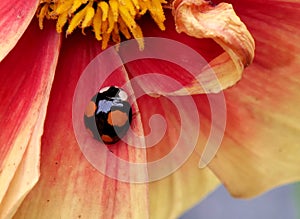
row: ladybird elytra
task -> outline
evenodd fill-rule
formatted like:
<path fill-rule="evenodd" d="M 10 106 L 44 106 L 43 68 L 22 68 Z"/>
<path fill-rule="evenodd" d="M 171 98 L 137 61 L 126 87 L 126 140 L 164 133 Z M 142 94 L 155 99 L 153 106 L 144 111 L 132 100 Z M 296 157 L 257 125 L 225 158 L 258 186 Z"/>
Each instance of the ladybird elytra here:
<path fill-rule="evenodd" d="M 127 132 L 130 126 L 132 118 L 132 109 L 128 100 L 128 96 L 126 92 L 122 89 L 118 87 L 114 86 L 107 87 L 101 88 L 97 94 L 93 96 L 89 103 L 87 104 L 86 109 L 84 115 L 84 122 L 86 127 L 92 134 L 94 138 L 106 144 L 113 144 L 119 141 Z"/>

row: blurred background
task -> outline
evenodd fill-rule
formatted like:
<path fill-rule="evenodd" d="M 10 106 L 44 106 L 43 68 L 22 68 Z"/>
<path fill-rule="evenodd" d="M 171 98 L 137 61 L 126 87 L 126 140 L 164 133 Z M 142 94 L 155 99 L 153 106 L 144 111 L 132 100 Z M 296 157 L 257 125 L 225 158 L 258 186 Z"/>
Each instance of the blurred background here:
<path fill-rule="evenodd" d="M 179 218 L 180 219 L 300 219 L 300 183 L 296 183 L 279 187 L 255 198 L 249 200 L 235 199 L 231 197 L 223 186 L 220 187 L 199 203 Z"/>

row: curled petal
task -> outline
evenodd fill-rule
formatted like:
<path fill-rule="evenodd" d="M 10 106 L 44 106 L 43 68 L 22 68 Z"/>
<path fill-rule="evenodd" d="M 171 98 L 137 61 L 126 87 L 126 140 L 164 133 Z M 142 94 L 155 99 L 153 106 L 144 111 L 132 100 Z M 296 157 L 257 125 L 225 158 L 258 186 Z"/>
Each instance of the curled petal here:
<path fill-rule="evenodd" d="M 40 147 L 40 138 L 43 132 L 43 126 L 51 88 L 58 56 L 58 52 L 60 45 L 60 36 L 51 28 L 41 33 L 36 22 L 33 22 L 23 36 L 16 46 L 6 58 L 0 63 L 1 81 L 1 89 L 0 93 L 2 104 L 0 111 L 0 126 L 2 130 L 0 141 L 1 146 L 0 155 L 0 216 L 2 218 L 10 218 L 16 210 L 26 195 L 35 184 L 39 177 Z M 34 44 L 31 43 L 34 38 Z"/>
<path fill-rule="evenodd" d="M 174 7 L 173 12 L 175 20 L 176 29 L 179 33 L 183 32 L 191 36 L 198 38 L 211 38 L 216 42 L 224 49 L 226 53 L 219 56 L 209 63 L 215 72 L 222 87 L 214 85 L 218 83 L 209 81 L 217 79 L 211 79 L 209 74 L 207 74 L 206 69 L 202 69 L 203 73 L 199 74 L 199 77 L 207 83 L 204 89 L 196 82 L 187 88 L 191 92 L 196 94 L 204 92 L 203 89 L 209 92 L 217 92 L 228 87 L 233 85 L 241 78 L 244 68 L 252 62 L 254 55 L 254 40 L 245 25 L 235 13 L 231 4 L 223 3 L 213 6 L 208 1 L 202 0 L 198 1 L 190 0 L 178 0 L 173 3 Z M 179 95 L 184 92 L 180 90 L 175 93 Z"/>
<path fill-rule="evenodd" d="M 16 0 L 2 0 L 0 3 L 0 48 L 1 48 L 0 53 L 0 62 L 4 58 L 15 45 L 25 31 L 29 24 L 36 11 L 39 1 L 37 0 L 20 1 Z"/>

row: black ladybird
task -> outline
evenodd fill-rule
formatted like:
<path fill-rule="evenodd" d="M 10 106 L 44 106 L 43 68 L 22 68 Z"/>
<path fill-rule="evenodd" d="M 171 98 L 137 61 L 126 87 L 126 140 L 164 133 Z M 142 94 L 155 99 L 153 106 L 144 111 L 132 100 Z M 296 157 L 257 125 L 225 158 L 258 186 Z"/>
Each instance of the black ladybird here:
<path fill-rule="evenodd" d="M 107 144 L 113 144 L 119 141 L 125 135 L 129 128 L 131 123 L 132 117 L 132 110 L 130 105 L 128 101 L 128 96 L 124 90 L 114 86 L 103 88 L 93 97 L 87 106 L 85 111 L 84 118 L 84 122 L 88 130 L 90 130 L 95 138 Z"/>

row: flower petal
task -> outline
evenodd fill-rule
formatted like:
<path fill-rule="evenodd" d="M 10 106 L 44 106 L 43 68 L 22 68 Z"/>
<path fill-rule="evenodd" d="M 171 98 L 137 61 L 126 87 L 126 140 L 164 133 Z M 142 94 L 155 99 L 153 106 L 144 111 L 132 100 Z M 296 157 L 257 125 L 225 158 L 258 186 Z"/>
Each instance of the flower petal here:
<path fill-rule="evenodd" d="M 136 53 L 137 57 L 147 56 L 149 51 L 151 55 L 156 54 L 160 54 L 150 59 L 137 59 L 132 62 L 126 63 L 126 68 L 131 76 L 134 77 L 150 73 L 157 73 L 168 76 L 172 78 L 181 84 L 180 88 L 171 86 L 167 83 L 163 83 L 158 77 L 155 82 L 154 78 L 150 81 L 143 81 L 143 77 L 138 79 L 140 86 L 147 92 L 150 90 L 162 95 L 169 95 L 174 94 L 177 90 L 181 90 L 182 87 L 191 87 L 195 79 L 195 75 L 201 74 L 201 68 L 205 67 L 208 63 L 223 52 L 223 49 L 211 39 L 200 39 L 186 35 L 185 33 L 177 33 L 175 29 L 174 17 L 171 13 L 171 10 L 166 10 L 165 13 L 167 20 L 165 21 L 166 31 L 160 31 L 149 17 L 140 20 L 139 23 L 141 27 L 148 27 L 143 29 L 143 33 L 145 37 L 149 37 L 148 40 L 145 44 L 147 51 L 143 51 L 140 54 Z M 128 57 L 134 48 L 130 48 L 129 52 L 127 48 L 123 49 L 121 45 L 120 54 L 123 59 Z M 187 66 L 193 66 L 195 60 L 190 57 L 192 52 L 194 57 L 197 53 L 197 64 L 200 69 L 193 67 L 193 69 L 186 69 Z M 153 44 L 150 37 L 155 37 L 156 40 L 160 39 L 162 40 L 154 45 Z M 164 44 L 164 40 L 168 40 L 167 45 Z M 176 62 L 180 58 L 180 63 Z M 180 91 L 179 95 L 184 92 Z M 173 48 L 169 45 L 172 44 Z M 152 44 L 149 46 L 149 42 Z"/>
<path fill-rule="evenodd" d="M 0 206 L 0 210 L 2 218 L 12 218 L 15 213 L 28 193 L 34 186 L 38 180 L 40 175 L 40 171 L 39 167 L 40 163 L 40 140 L 43 133 L 43 128 L 49 96 L 49 90 L 45 95 L 45 101 L 40 109 L 40 113 L 36 124 L 34 128 L 33 132 L 22 160 L 18 167 L 6 193 Z"/>
<path fill-rule="evenodd" d="M 174 16 L 172 15 L 172 11 L 168 9 L 165 9 L 166 22 L 164 22 L 166 30 L 162 31 L 159 29 L 150 17 L 144 17 L 139 20 L 139 24 L 142 28 L 144 37 L 158 37 L 170 39 L 184 44 L 192 48 L 198 52 L 203 58 L 209 62 L 222 53 L 223 49 L 216 43 L 211 39 L 207 38 L 199 39 L 188 35 L 183 32 L 179 33 L 176 31 L 175 26 Z M 181 54 L 178 50 L 176 54 Z"/>
<path fill-rule="evenodd" d="M 173 173 L 164 178 L 149 184 L 150 210 L 150 218 L 176 218 L 186 210 L 191 207 L 206 196 L 219 185 L 219 181 L 211 172 L 208 168 L 201 169 L 197 167 L 201 157 L 193 150 L 196 145 L 199 133 L 193 124 L 198 121 L 194 121 L 192 109 L 188 107 L 182 108 L 180 104 L 188 104 L 193 100 L 186 97 L 173 97 L 169 99 L 165 97 L 154 98 L 147 96 L 143 96 L 138 101 L 140 111 L 146 134 L 154 132 L 164 133 L 160 141 L 156 144 L 150 144 L 147 140 L 147 155 L 149 163 L 155 161 L 160 163 L 157 168 L 153 169 L 149 167 L 149 173 L 155 174 L 164 172 L 170 165 L 174 165 L 178 169 Z M 166 123 L 165 134 L 161 129 L 161 125 L 153 117 L 158 115 L 162 116 Z M 178 160 L 181 160 L 186 155 L 188 155 L 184 164 L 180 167 Z M 166 159 L 170 154 L 174 158 L 170 160 Z M 184 128 L 189 125 L 194 131 Z M 185 152 L 191 150 L 189 154 Z M 169 162 L 163 162 L 164 159 Z M 179 105 L 174 105 L 175 102 Z M 178 151 L 173 153 L 176 149 Z M 147 126 L 148 122 L 150 127 Z M 195 114 L 198 114 L 196 110 Z"/>
<path fill-rule="evenodd" d="M 0 92 L 2 104 L 0 115 L 0 126 L 2 130 L 0 141 L 1 147 L 1 152 L 0 195 L 0 207 L 1 217 L 10 217 L 28 192 L 34 185 L 39 177 L 39 150 L 40 145 L 39 141 L 43 131 L 43 125 L 55 68 L 57 61 L 60 42 L 59 36 L 50 27 L 47 31 L 41 32 L 38 28 L 37 23 L 33 22 L 23 36 L 17 45 L 5 59 L 0 63 L 1 80 L 2 88 Z M 31 44 L 33 38 L 35 43 Z"/>
<path fill-rule="evenodd" d="M 171 175 L 163 179 L 154 182 L 149 185 L 150 208 L 150 212 L 151 218 L 177 218 L 186 211 L 193 206 L 198 202 L 202 200 L 219 186 L 220 182 L 214 174 L 207 168 L 203 169 L 199 169 L 197 165 L 199 162 L 200 157 L 195 152 L 189 158 L 184 165 Z M 160 206 L 164 206 L 163 208 Z"/>
<path fill-rule="evenodd" d="M 184 1 L 176 4 L 175 13 L 175 23 L 172 15 L 166 9 L 166 31 L 158 32 L 150 22 L 144 19 L 141 20 L 141 26 L 149 27 L 143 31 L 145 36 L 150 37 L 166 37 L 171 40 L 176 40 L 178 44 L 183 43 L 199 53 L 200 59 L 194 60 L 191 55 L 181 49 L 176 49 L 172 47 L 163 45 L 159 45 L 155 47 L 161 54 L 169 53 L 169 61 L 179 58 L 181 62 L 167 63 L 158 58 L 149 60 L 137 60 L 134 62 L 125 64 L 128 71 L 133 77 L 139 75 L 151 72 L 157 72 L 172 77 L 183 85 L 179 88 L 170 86 L 160 80 L 151 82 L 142 80 L 138 83 L 146 91 L 153 90 L 162 95 L 185 95 L 212 92 L 217 92 L 234 84 L 240 79 L 245 66 L 252 62 L 254 54 L 254 42 L 245 25 L 239 19 L 230 5 L 223 3 L 216 7 L 209 6 L 207 2 L 194 2 Z M 120 52 L 122 57 L 127 56 L 128 50 L 122 51 L 121 47 Z M 195 69 L 184 69 L 183 65 L 187 65 Z M 180 34 L 175 31 L 175 24 Z M 212 39 L 203 39 L 204 37 Z M 152 45 L 150 49 L 154 49 Z M 146 48 L 148 43 L 145 43 Z"/>
<path fill-rule="evenodd" d="M 209 169 L 201 170 L 197 167 L 198 155 L 194 154 L 183 167 L 171 176 L 149 184 L 128 184 L 110 178 L 98 172 L 84 157 L 77 143 L 73 133 L 71 116 L 73 112 L 71 108 L 74 90 L 79 77 L 88 63 L 100 50 L 100 45 L 94 40 L 84 38 L 80 35 L 74 34 L 64 42 L 51 95 L 42 143 L 41 177 L 39 182 L 26 198 L 15 217 L 23 217 L 28 218 L 39 217 L 43 218 L 48 216 L 55 217 L 73 218 L 77 217 L 92 218 L 96 217 L 105 218 L 137 218 L 168 215 L 173 217 L 189 207 L 213 189 L 219 182 Z M 110 146 L 110 150 L 124 159 L 134 162 L 146 162 L 145 152 L 130 147 L 119 141 L 116 145 Z M 146 96 L 143 102 L 138 102 L 139 106 L 135 107 L 132 128 L 144 137 L 142 124 L 139 120 L 142 115 L 143 123 L 148 123 L 147 116 L 151 114 L 155 108 L 149 109 L 149 103 Z M 172 134 L 174 129 L 170 129 L 164 141 L 158 147 L 162 150 L 154 150 L 154 157 L 148 153 L 147 159 L 150 160 L 169 150 L 168 141 L 171 145 L 174 141 Z M 109 78 L 103 86 L 112 85 L 120 86 L 128 80 L 127 76 L 121 71 L 117 71 Z M 169 108 L 164 109 L 160 102 L 156 101 L 159 111 L 166 115 Z M 114 166 L 110 161 L 100 159 L 101 162 L 107 162 L 107 169 Z M 156 203 L 165 204 L 164 208 L 158 207 Z M 171 115 L 169 122 L 177 118 Z M 189 135 L 184 138 L 189 141 Z M 134 140 L 128 139 L 134 145 Z M 86 94 L 82 93 L 83 100 Z M 185 185 L 185 190 L 180 189 Z M 189 175 L 189 181 L 185 177 Z M 150 211 L 149 208 L 149 197 L 150 199 Z M 162 196 L 163 191 L 166 196 Z M 198 183 L 201 178 L 202 182 Z"/>
<path fill-rule="evenodd" d="M 244 67 L 248 66 L 252 61 L 254 56 L 254 41 L 246 26 L 239 18 L 233 9 L 232 5 L 225 3 L 221 3 L 213 7 L 210 2 L 203 0 L 199 1 L 187 0 L 178 0 L 173 2 L 174 7 L 173 11 L 176 25 L 176 29 L 179 33 L 184 32 L 189 35 L 198 38 L 212 38 L 216 42 L 224 49 L 226 53 L 219 56 L 209 63 L 218 78 L 220 84 L 217 83 L 215 78 L 211 79 L 210 70 L 203 69 L 201 74 L 198 77 L 206 83 L 204 89 L 196 80 L 191 86 L 186 88 L 191 93 L 197 94 L 205 92 L 219 92 L 221 88 L 222 90 L 235 84 L 241 77 Z M 180 95 L 187 92 L 182 91 L 178 91 L 174 94 Z"/>
<path fill-rule="evenodd" d="M 1 31 L 0 34 L 0 49 L 1 47 L 0 56 L 0 62 L 4 58 L 15 45 L 25 31 L 29 24 L 36 11 L 39 1 L 37 0 L 17 1 L 19 0 L 2 0 L 0 3 L 0 27 Z"/>
<path fill-rule="evenodd" d="M 72 104 L 74 92 L 78 80 L 86 66 L 97 54 L 101 52 L 101 45 L 90 35 L 83 37 L 81 33 L 75 33 L 63 42 L 55 79 L 50 99 L 45 126 L 45 131 L 42 139 L 41 170 L 41 177 L 37 185 L 29 194 L 17 212 L 16 217 L 27 218 L 81 218 L 141 218 L 148 215 L 148 186 L 145 184 L 132 184 L 123 182 L 110 178 L 96 170 L 87 160 L 81 150 L 75 138 L 74 131 L 72 125 Z M 130 161 L 135 162 L 145 161 L 145 154 L 129 147 L 124 142 L 119 142 L 110 148 L 112 152 L 102 155 L 97 155 L 98 161 L 108 165 L 105 167 L 114 171 L 119 171 L 108 157 L 117 154 Z M 119 70 L 107 82 L 104 86 L 113 84 L 120 86 L 128 80 L 126 74 Z M 86 84 L 86 90 L 89 90 L 90 84 Z M 85 99 L 86 93 L 82 93 L 82 98 Z M 136 123 L 135 127 L 139 128 L 140 123 Z M 105 67 L 103 64 L 97 67 Z M 98 84 L 96 78 L 94 83 Z"/>
<path fill-rule="evenodd" d="M 269 1 L 265 2 L 255 2 L 249 1 L 244 8 L 241 4 L 238 9 L 250 30 L 255 36 L 257 48 L 257 53 L 253 65 L 246 70 L 244 78 L 234 87 L 225 91 L 228 113 L 228 125 L 223 143 L 214 160 L 208 165 L 216 174 L 234 196 L 239 197 L 251 197 L 279 185 L 300 180 L 300 107 L 299 102 L 300 96 L 299 92 L 300 86 L 299 70 L 300 66 L 300 41 L 299 20 L 295 19 L 299 14 L 300 3 L 289 3 L 273 4 Z"/>

